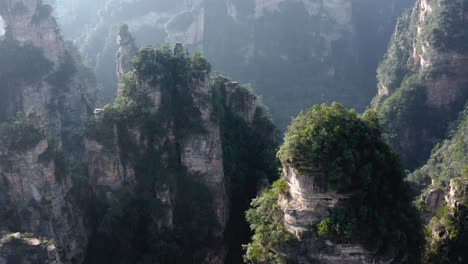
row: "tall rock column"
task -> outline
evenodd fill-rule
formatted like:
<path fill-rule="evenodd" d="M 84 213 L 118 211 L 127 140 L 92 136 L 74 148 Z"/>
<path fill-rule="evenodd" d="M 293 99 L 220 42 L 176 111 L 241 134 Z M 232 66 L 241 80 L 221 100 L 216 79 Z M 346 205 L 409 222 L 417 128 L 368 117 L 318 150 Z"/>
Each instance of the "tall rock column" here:
<path fill-rule="evenodd" d="M 119 80 L 122 80 L 126 73 L 130 72 L 132 70 L 132 66 L 130 65 L 130 61 L 135 55 L 138 51 L 135 41 L 133 37 L 130 33 L 128 29 L 128 25 L 120 25 L 119 33 L 117 39 L 117 43 L 119 47 L 117 54 L 117 76 Z"/>
<path fill-rule="evenodd" d="M 96 91 L 91 78 L 84 77 L 84 68 L 70 50 L 66 47 L 52 13 L 52 8 L 39 0 L 6 0 L 0 2 L 0 15 L 5 21 L 7 28 L 4 40 L 0 40 L 3 55 L 16 62 L 15 67 L 2 66 L 0 75 L 2 99 L 0 107 L 0 120 L 3 128 L 0 132 L 0 178 L 2 194 L 0 203 L 8 213 L 6 221 L 1 221 L 0 228 L 10 231 L 30 232 L 37 235 L 54 239 L 64 255 L 62 259 L 66 261 L 79 261 L 83 257 L 87 242 L 87 232 L 83 223 L 83 216 L 74 195 L 76 190 L 75 181 L 85 176 L 81 169 L 82 148 L 80 146 L 82 129 L 89 109 L 93 102 L 91 94 Z M 12 62 L 2 60 L 0 64 Z M 15 117 L 17 111 L 21 114 Z"/>

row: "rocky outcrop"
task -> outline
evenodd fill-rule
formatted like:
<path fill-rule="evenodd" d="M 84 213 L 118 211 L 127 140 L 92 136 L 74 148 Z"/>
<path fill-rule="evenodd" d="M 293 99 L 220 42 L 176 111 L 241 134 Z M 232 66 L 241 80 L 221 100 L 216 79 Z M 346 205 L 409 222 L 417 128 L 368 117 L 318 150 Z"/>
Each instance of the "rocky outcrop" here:
<path fill-rule="evenodd" d="M 433 0 L 435 1 L 419 0 L 411 11 L 407 12 L 399 21 L 387 54 L 378 71 L 379 85 L 379 93 L 373 100 L 382 117 L 389 142 L 401 154 L 405 165 L 412 169 L 419 167 L 427 159 L 434 144 L 444 136 L 448 124 L 454 121 L 464 105 L 468 97 L 468 81 L 467 77 L 468 63 L 467 49 L 465 44 L 467 33 L 466 4 L 462 1 Z M 419 120 L 431 120 L 426 123 Z"/>
<path fill-rule="evenodd" d="M 450 189 L 446 198 L 447 203 L 449 207 L 454 208 L 458 208 L 462 206 L 468 206 L 468 179 L 462 178 L 455 178 L 457 179 L 452 179 L 450 183 Z"/>
<path fill-rule="evenodd" d="M 468 236 L 467 232 L 468 224 L 467 218 L 468 214 L 468 180 L 465 178 L 456 178 L 451 180 L 449 190 L 446 196 L 446 204 L 430 222 L 426 228 L 428 230 L 425 254 L 424 253 L 423 262 L 428 264 L 443 261 L 450 263 L 457 262 L 463 263 L 468 259 L 468 255 L 465 248 L 468 241 Z"/>
<path fill-rule="evenodd" d="M 283 166 L 282 177 L 260 196 L 252 201 L 251 206 L 246 215 L 254 234 L 251 241 L 246 247 L 245 260 L 254 263 L 389 263 L 417 263 L 419 258 L 419 248 L 421 244 L 419 217 L 412 205 L 398 159 L 383 141 L 376 113 L 371 110 L 359 116 L 352 110 L 348 110 L 335 102 L 330 106 L 324 104 L 315 106 L 295 118 L 291 124 L 277 155 Z"/>
<path fill-rule="evenodd" d="M 226 226 L 227 220 L 229 216 L 229 203 L 227 198 L 226 181 L 224 174 L 222 145 L 219 121 L 213 122 L 212 118 L 213 114 L 213 105 L 205 103 L 210 99 L 211 89 L 210 80 L 207 78 L 196 83 L 191 96 L 195 106 L 200 112 L 200 121 L 205 131 L 203 134 L 193 135 L 188 136 L 180 143 L 181 153 L 181 163 L 187 168 L 189 172 L 198 175 L 202 175 L 202 182 L 208 187 L 213 198 L 213 207 L 220 226 L 219 235 L 221 235 Z"/>
<path fill-rule="evenodd" d="M 0 7 L 0 12 L 8 28 L 8 34 L 13 38 L 22 44 L 32 42 L 35 47 L 44 47 L 44 53 L 47 58 L 56 64 L 59 64 L 61 57 L 62 59 L 65 52 L 64 43 L 61 36 L 58 31 L 56 22 L 51 16 L 52 9 L 49 5 L 44 5 L 41 0 L 26 1 L 10 0 L 4 0 Z"/>
<path fill-rule="evenodd" d="M 0 178 L 6 194 L 1 194 L 6 202 L 1 202 L 9 211 L 9 221 L 0 223 L 0 230 L 32 232 L 41 236 L 53 238 L 64 252 L 63 261 L 78 260 L 83 257 L 87 242 L 87 233 L 81 211 L 72 194 L 75 178 L 84 176 L 74 174 L 72 168 L 79 166 L 82 155 L 80 144 L 80 136 L 90 107 L 95 101 L 96 86 L 92 75 L 80 63 L 78 55 L 64 43 L 52 14 L 52 8 L 39 0 L 9 0 L 0 2 L 0 14 L 7 24 L 7 31 L 4 39 L 0 40 L 2 47 L 1 53 L 11 56 L 10 61 L 2 61 L 1 63 L 9 63 L 10 67 L 2 67 L 2 84 L 2 103 L 0 107 L 0 124 L 8 129 L 1 130 L 0 153 Z M 11 68 L 11 59 L 19 63 Z M 22 113 L 15 118 L 17 112 Z"/>
<path fill-rule="evenodd" d="M 117 39 L 117 43 L 119 47 L 117 54 L 117 76 L 119 80 L 122 80 L 125 75 L 132 70 L 130 63 L 130 61 L 137 52 L 138 50 L 134 39 L 128 30 L 128 25 L 121 25 Z"/>
<path fill-rule="evenodd" d="M 182 45 L 178 44 L 173 50 L 166 48 L 159 49 L 146 48 L 137 53 L 132 68 L 121 85 L 119 94 L 113 103 L 95 110 L 95 118 L 89 127 L 84 144 L 89 186 L 94 190 L 94 195 L 103 202 L 103 206 L 108 209 L 99 214 L 92 236 L 97 238 L 91 245 L 104 244 L 115 247 L 121 242 L 110 239 L 116 231 L 112 229 L 119 227 L 121 232 L 131 236 L 140 236 L 132 228 L 119 226 L 119 217 L 134 217 L 143 230 L 151 227 L 152 232 L 143 235 L 142 241 L 157 241 L 162 245 L 174 242 L 179 253 L 172 254 L 169 248 L 164 251 L 139 252 L 152 244 L 132 248 L 124 247 L 114 261 L 135 262 L 144 254 L 163 259 L 167 263 L 175 261 L 215 264 L 225 263 L 227 254 L 232 246 L 226 235 L 228 231 L 227 224 L 231 217 L 232 175 L 226 175 L 225 165 L 233 161 L 224 159 L 224 148 L 230 148 L 224 137 L 224 129 L 226 115 L 233 116 L 247 129 L 246 134 L 258 133 L 254 124 L 261 118 L 257 97 L 239 84 L 218 76 L 216 82 L 223 85 L 222 89 L 214 85 L 209 75 L 210 67 L 203 57 L 195 55 L 191 58 L 187 56 Z M 126 216 L 126 212 L 137 206 L 142 207 L 141 212 Z M 88 259 L 98 259 L 99 252 L 89 251 Z M 142 199 L 149 200 L 144 204 L 124 204 L 129 201 L 138 201 Z M 266 137 L 272 135 L 274 130 L 273 126 L 265 129 Z M 180 243 L 179 237 L 187 237 L 188 242 Z M 150 217 L 141 213 L 150 210 Z M 113 215 L 115 211 L 120 212 L 118 217 Z M 119 51 L 118 61 L 123 59 Z M 198 244 L 187 247 L 198 240 Z M 190 222 L 195 221 L 197 228 Z M 261 171 L 260 165 L 254 165 Z M 152 209 L 155 204 L 158 210 Z"/>
<path fill-rule="evenodd" d="M 32 237 L 28 234 L 15 233 L 13 234 L 9 234 L 3 235 L 0 239 L 0 263 L 5 264 L 26 264 L 41 263 L 60 264 L 62 263 L 56 247 L 53 241 L 49 241 Z"/>
<path fill-rule="evenodd" d="M 323 177 L 323 173 L 319 168 L 315 168 L 306 169 L 307 173 L 301 172 L 293 168 L 288 167 L 283 170 L 282 177 L 286 180 L 289 186 L 289 190 L 288 195 L 280 197 L 279 203 L 285 215 L 285 225 L 288 230 L 298 236 L 307 231 L 308 226 L 314 223 L 318 223 L 322 220 L 330 216 L 332 209 L 336 207 L 341 199 L 346 199 L 347 196 L 338 194 L 333 192 L 327 192 L 326 187 L 320 179 Z"/>
<path fill-rule="evenodd" d="M 433 190 L 429 190 L 424 199 L 425 207 L 427 208 L 427 212 L 425 212 L 424 217 L 426 223 L 428 223 L 431 218 L 437 213 L 444 204 L 445 200 L 445 195 L 443 190 L 441 189 L 431 189 Z"/>
<path fill-rule="evenodd" d="M 286 180 L 289 188 L 288 192 L 279 197 L 278 203 L 284 215 L 284 225 L 288 232 L 292 233 L 299 239 L 300 243 L 286 249 L 287 258 L 294 263 L 305 263 L 343 264 L 347 263 L 356 264 L 385 263 L 389 263 L 393 259 L 382 260 L 378 260 L 374 254 L 357 243 L 339 243 L 319 238 L 315 235 L 311 234 L 311 227 L 319 223 L 323 220 L 331 216 L 334 211 L 348 199 L 351 195 L 339 194 L 332 191 L 328 191 L 326 185 L 323 181 L 323 171 L 319 168 L 304 168 L 300 170 L 289 167 L 283 168 L 282 178 Z"/>
<path fill-rule="evenodd" d="M 132 188 L 135 184 L 135 173 L 133 168 L 125 166 L 125 164 L 122 160 L 119 154 L 120 150 L 118 147 L 118 143 L 115 143 L 116 149 L 106 149 L 102 144 L 90 139 L 85 139 L 84 142 L 85 153 L 84 158 L 88 168 L 88 173 L 90 186 L 95 187 L 96 192 L 118 190 L 123 187 Z"/>

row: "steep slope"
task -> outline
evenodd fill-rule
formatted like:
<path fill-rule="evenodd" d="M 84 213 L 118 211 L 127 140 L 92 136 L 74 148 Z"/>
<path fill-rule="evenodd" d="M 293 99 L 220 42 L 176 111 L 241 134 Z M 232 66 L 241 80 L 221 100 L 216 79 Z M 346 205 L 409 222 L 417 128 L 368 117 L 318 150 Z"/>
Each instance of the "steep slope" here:
<path fill-rule="evenodd" d="M 375 93 L 375 69 L 386 48 L 396 21 L 403 11 L 412 4 L 413 0 L 332 0 L 241 0 L 192 0 L 188 1 L 146 0 L 109 0 L 96 9 L 95 19 L 89 18 L 89 12 L 82 12 L 73 7 L 76 0 L 65 0 L 57 5 L 64 7 L 63 12 L 59 8 L 60 21 L 72 27 L 84 29 L 80 35 L 72 31 L 69 36 L 75 40 L 104 85 L 106 91 L 112 98 L 117 81 L 113 72 L 114 58 L 117 47 L 114 41 L 119 23 L 127 23 L 134 34 L 139 46 L 169 42 L 173 44 L 181 41 L 189 51 L 202 51 L 212 63 L 215 70 L 241 81 L 252 83 L 270 107 L 276 122 L 283 129 L 300 110 L 309 108 L 313 103 L 340 101 L 351 107 L 363 110 Z M 80 18 L 75 25 L 65 7 L 74 11 Z M 90 20 L 87 27 L 81 26 L 86 19 Z"/>
<path fill-rule="evenodd" d="M 240 216 L 247 207 L 249 199 L 255 195 L 257 183 L 274 173 L 274 127 L 253 93 L 238 84 L 223 77 L 216 77 L 210 82 L 210 64 L 197 53 L 188 58 L 179 44 L 173 52 L 166 46 L 161 49 L 145 48 L 138 53 L 131 63 L 135 69 L 123 78 L 119 95 L 112 104 L 96 111 L 96 118 L 90 121 L 86 134 L 86 163 L 88 167 L 88 179 L 83 188 L 95 188 L 95 195 L 88 203 L 96 205 L 89 209 L 95 212 L 92 238 L 86 263 L 137 263 L 144 260 L 154 263 L 230 263 L 231 258 L 225 257 L 239 251 L 246 228 Z"/>
<path fill-rule="evenodd" d="M 467 54 L 468 48 L 466 44 L 468 40 L 468 2 L 463 0 L 418 0 L 411 12 L 407 12 L 399 21 L 387 54 L 378 70 L 379 86 L 379 92 L 374 101 L 384 124 L 384 129 L 388 142 L 401 154 L 406 167 L 413 169 L 419 167 L 428 157 L 432 148 L 445 134 L 448 124 L 456 119 L 458 113 L 463 107 L 468 97 L 468 58 Z"/>
<path fill-rule="evenodd" d="M 468 242 L 468 178 L 466 174 L 463 178 L 455 178 L 450 181 L 450 188 L 445 198 L 447 204 L 440 208 L 436 215 L 430 221 L 426 229 L 426 244 L 425 253 L 423 259 L 423 263 L 427 264 L 436 263 L 465 263 L 468 258 L 468 254 L 466 251 L 466 246 Z"/>
<path fill-rule="evenodd" d="M 9 233 L 18 232 L 32 233 L 55 241 L 60 256 L 52 255 L 40 240 L 22 240 L 22 236 L 1 241 L 0 260 L 28 262 L 43 261 L 70 263 L 136 263 L 150 260 L 155 263 L 239 263 L 241 245 L 250 233 L 242 215 L 257 192 L 257 184 L 274 175 L 275 128 L 258 98 L 250 89 L 221 76 L 210 79 L 211 65 L 197 53 L 188 58 L 181 45 L 177 45 L 173 53 L 167 46 L 160 50 L 148 48 L 140 51 L 133 62 L 129 63 L 137 49 L 125 25 L 120 30 L 117 74 L 122 78 L 119 96 L 107 107 L 94 109 L 96 94 L 92 74 L 79 62 L 78 51 L 63 41 L 52 14 L 52 9 L 38 0 L 11 0 L 0 2 L 0 14 L 5 20 L 8 29 L 0 44 L 0 93 L 0 229 Z"/>
<path fill-rule="evenodd" d="M 316 106 L 296 118 L 289 128 L 282 146 L 278 154 L 283 166 L 282 178 L 252 202 L 252 207 L 246 214 L 254 233 L 251 243 L 247 245 L 245 258 L 248 263 L 419 263 L 419 248 L 422 243 L 418 213 L 412 206 L 408 188 L 403 181 L 404 175 L 398 160 L 381 138 L 379 123 L 375 112 L 369 111 L 361 116 L 337 104 Z"/>
<path fill-rule="evenodd" d="M 468 196 L 467 188 L 468 184 L 468 139 L 467 135 L 468 129 L 468 113 L 465 105 L 465 110 L 461 113 L 458 121 L 453 125 L 453 129 L 448 138 L 439 143 L 434 149 L 430 158 L 425 165 L 410 175 L 409 180 L 414 186 L 417 193 L 421 193 L 417 199 L 418 203 L 423 214 L 427 229 L 426 236 L 427 243 L 423 260 L 424 263 L 465 263 L 468 257 L 464 248 L 468 240 L 467 206 Z"/>
<path fill-rule="evenodd" d="M 8 231 L 32 232 L 38 235 L 55 239 L 57 246 L 65 250 L 64 260 L 80 259 L 83 255 L 87 240 L 82 216 L 74 198 L 70 194 L 74 188 L 73 175 L 70 165 L 82 156 L 79 139 L 87 113 L 94 102 L 96 87 L 92 75 L 88 74 L 76 58 L 75 53 L 68 49 L 61 37 L 55 20 L 51 15 L 51 7 L 38 0 L 6 0 L 0 2 L 0 15 L 5 21 L 7 30 L 4 38 L 0 40 L 0 181 L 0 209 L 1 213 L 0 229 Z"/>
<path fill-rule="evenodd" d="M 430 157 L 424 166 L 413 172 L 410 178 L 411 182 L 417 184 L 418 189 L 424 189 L 429 185 L 438 188 L 442 188 L 448 191 L 450 180 L 464 176 L 468 171 L 466 171 L 468 163 L 468 106 L 465 106 L 464 111 L 460 112 L 458 120 L 451 125 L 451 131 L 448 138 L 442 141 L 434 148 Z"/>

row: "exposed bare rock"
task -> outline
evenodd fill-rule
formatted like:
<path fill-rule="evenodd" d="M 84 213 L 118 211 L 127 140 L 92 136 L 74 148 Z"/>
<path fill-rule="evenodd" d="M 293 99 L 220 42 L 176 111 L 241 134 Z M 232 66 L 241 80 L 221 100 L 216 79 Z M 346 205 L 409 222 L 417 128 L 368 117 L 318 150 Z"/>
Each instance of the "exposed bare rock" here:
<path fill-rule="evenodd" d="M 442 259 L 452 263 L 458 262 L 463 264 L 468 258 L 468 254 L 466 251 L 466 244 L 468 241 L 467 227 L 468 227 L 467 217 L 468 213 L 468 179 L 462 177 L 460 178 L 455 178 L 450 181 L 450 190 L 446 197 L 447 206 L 446 204 L 429 223 L 426 228 L 429 232 L 427 233 L 426 250 L 425 254 L 423 258 L 424 263 L 435 263 Z"/>
<path fill-rule="evenodd" d="M 56 174 L 56 164 L 50 160 L 41 160 L 41 155 L 44 155 L 48 148 L 48 142 L 45 138 L 36 147 L 23 153 L 9 152 L 6 162 L 6 166 L 0 166 L 0 176 L 8 185 L 8 197 L 17 217 L 12 228 L 32 232 L 54 238 L 60 246 L 66 249 L 66 258 L 71 258 L 81 255 L 86 246 L 87 239 L 85 229 L 79 211 L 68 201 L 67 196 L 72 187 L 71 179 L 64 175 L 63 176 L 67 178 L 60 179 Z"/>
<path fill-rule="evenodd" d="M 447 49 L 442 49 L 425 40 L 423 34 L 424 30 L 429 30 L 424 28 L 431 13 L 433 12 L 434 6 L 440 4 L 427 0 L 421 0 L 418 6 L 415 7 L 414 13 L 419 13 L 419 17 L 418 26 L 415 38 L 416 44 L 413 49 L 413 59 L 415 64 L 424 72 L 438 70 L 443 72 L 442 74 L 434 75 L 429 74 L 428 78 L 424 81 L 426 87 L 427 99 L 426 104 L 439 108 L 442 108 L 456 104 L 468 96 L 468 79 L 467 75 L 468 69 L 468 53 L 459 50 Z M 459 11 L 450 15 L 463 17 L 467 15 L 460 3 Z"/>
<path fill-rule="evenodd" d="M 32 237 L 25 234 L 18 233 L 10 234 L 3 235 L 0 239 L 0 264 L 32 264 L 39 263 L 60 264 L 62 263 L 60 257 L 53 241 L 49 241 Z"/>
<path fill-rule="evenodd" d="M 119 80 L 122 80 L 125 75 L 132 70 L 132 68 L 129 62 L 137 52 L 138 50 L 134 39 L 128 30 L 128 25 L 121 25 L 120 28 L 117 40 L 117 43 L 119 47 L 117 54 L 117 76 Z"/>
<path fill-rule="evenodd" d="M 8 28 L 7 35 L 23 44 L 30 42 L 39 47 L 44 48 L 44 52 L 47 58 L 57 64 L 63 56 L 65 52 L 64 42 L 57 28 L 56 20 L 51 15 L 52 9 L 50 6 L 43 4 L 42 0 L 28 0 L 24 1 L 20 0 L 4 0 L 0 5 L 0 15 L 3 17 Z"/>
<path fill-rule="evenodd" d="M 452 179 L 450 182 L 450 190 L 447 196 L 446 195 L 446 200 L 448 205 L 453 208 L 458 208 L 461 204 L 468 208 L 468 179 L 464 178 L 455 178 L 457 179 Z"/>
<path fill-rule="evenodd" d="M 323 175 L 322 171 L 318 168 L 312 168 L 299 171 L 290 167 L 285 167 L 283 171 L 282 177 L 288 182 L 289 188 L 288 194 L 280 197 L 279 203 L 281 208 L 285 215 L 284 218 L 285 225 L 288 231 L 298 236 L 305 232 L 310 225 L 318 223 L 322 220 L 330 215 L 332 209 L 336 207 L 341 199 L 345 199 L 346 196 L 331 192 L 327 192 L 326 188 L 320 180 Z"/>
<path fill-rule="evenodd" d="M 233 112 L 239 115 L 243 120 L 249 124 L 252 124 L 257 110 L 257 101 L 258 99 L 254 92 L 241 87 L 240 83 L 226 80 L 226 85 L 225 83 L 226 91 L 226 104 L 231 110 Z"/>
<path fill-rule="evenodd" d="M 468 25 L 466 4 L 461 1 L 439 0 L 421 0 L 416 2 L 411 12 L 407 12 L 399 21 L 387 54 L 378 70 L 379 90 L 373 102 L 380 111 L 389 143 L 401 154 L 403 163 L 409 168 L 414 169 L 420 166 L 428 158 L 435 143 L 444 137 L 446 128 L 450 122 L 455 121 L 459 111 L 461 111 L 468 97 L 468 51 L 465 45 Z M 421 120 L 431 121 L 425 123 Z"/>
<path fill-rule="evenodd" d="M 303 168 L 299 170 L 291 167 L 284 167 L 282 177 L 288 184 L 289 188 L 287 192 L 279 197 L 278 203 L 284 214 L 284 226 L 291 233 L 296 235 L 300 242 L 286 249 L 287 258 L 293 263 L 310 264 L 314 263 L 333 264 L 359 264 L 390 263 L 392 259 L 383 260 L 374 256 L 373 252 L 370 252 L 358 244 L 341 243 L 335 243 L 317 237 L 310 232 L 310 228 L 330 216 L 332 212 L 340 206 L 340 203 L 349 198 L 349 195 L 338 194 L 327 190 L 327 186 L 321 180 L 323 176 L 323 171 L 319 168 Z"/>
<path fill-rule="evenodd" d="M 434 214 L 440 209 L 444 202 L 444 193 L 442 189 L 437 189 L 433 190 L 430 190 L 425 199 L 425 203 L 427 208 L 431 211 L 432 214 Z"/>
<path fill-rule="evenodd" d="M 16 111 L 24 114 L 23 121 L 31 125 L 26 133 L 40 132 L 41 138 L 38 142 L 23 147 L 18 144 L 6 146 L 0 143 L 0 153 L 2 160 L 0 167 L 0 180 L 5 187 L 9 207 L 12 211 L 10 223 L 0 223 L 0 229 L 30 232 L 54 239 L 65 254 L 61 257 L 64 261 L 79 260 L 83 257 L 87 244 L 87 231 L 83 223 L 83 215 L 73 196 L 74 182 L 70 168 L 79 166 L 82 156 L 82 149 L 80 145 L 80 134 L 83 128 L 89 107 L 96 101 L 89 98 L 96 95 L 96 85 L 92 76 L 79 61 L 79 56 L 72 48 L 65 45 L 52 13 L 51 7 L 38 0 L 6 0 L 0 2 L 0 16 L 4 18 L 7 28 L 5 39 L 0 40 L 11 44 L 5 48 L 33 50 L 38 56 L 30 59 L 42 61 L 43 65 L 35 69 L 18 69 L 24 71 L 32 71 L 25 75 L 16 77 L 13 96 L 0 107 L 7 109 L 0 121 L 10 125 L 14 124 Z M 33 80 L 26 82 L 28 75 L 39 75 Z"/>
<path fill-rule="evenodd" d="M 89 139 L 84 139 L 85 155 L 85 160 L 89 171 L 88 172 L 90 185 L 100 191 L 117 190 L 123 187 L 130 188 L 134 186 L 135 182 L 135 177 L 133 168 L 130 167 L 130 164 L 125 164 L 119 156 L 120 152 L 116 143 L 114 147 L 118 149 L 114 149 L 107 150 L 104 146 L 93 140 Z"/>
<path fill-rule="evenodd" d="M 148 224 L 154 224 L 154 230 L 170 238 L 176 234 L 196 231 L 186 231 L 188 221 L 197 221 L 210 222 L 209 226 L 200 227 L 202 234 L 217 242 L 185 253 L 183 259 L 194 258 L 197 263 L 216 264 L 225 263 L 228 252 L 232 246 L 226 242 L 227 224 L 230 219 L 231 206 L 229 185 L 232 179 L 228 179 L 225 173 L 223 150 L 230 142 L 225 142 L 222 132 L 223 115 L 221 111 L 229 112 L 230 116 L 247 129 L 256 129 L 255 122 L 263 118 L 256 95 L 237 83 L 219 76 L 223 84 L 223 97 L 214 98 L 218 87 L 213 87 L 209 74 L 211 67 L 201 58 L 192 59 L 185 54 L 183 46 L 179 44 L 173 50 L 145 48 L 139 52 L 135 69 L 131 71 L 116 100 L 103 108 L 95 109 L 95 122 L 84 142 L 85 152 L 84 156 L 88 171 L 88 182 L 97 197 L 104 197 L 102 202 L 113 209 L 108 212 L 103 212 L 98 221 L 97 233 L 105 235 L 113 234 L 111 223 L 113 210 L 117 211 L 119 216 L 127 210 L 122 203 L 122 191 L 128 199 L 145 199 L 150 206 L 157 206 L 157 210 L 151 213 L 151 220 Z M 146 112 L 127 121 L 125 110 L 118 112 L 120 108 L 126 108 L 129 104 L 129 109 L 138 109 Z M 263 127 L 263 131 L 254 131 L 269 136 L 274 133 L 274 125 Z M 172 67 L 174 62 L 179 63 L 181 68 Z M 191 207 L 193 203 L 194 208 L 181 208 L 184 204 Z M 244 131 L 249 135 L 254 132 Z M 202 198 L 203 204 L 198 204 Z M 98 132 L 105 131 L 105 135 Z M 180 219 L 190 217 L 194 219 Z"/>
<path fill-rule="evenodd" d="M 223 156 L 219 122 L 212 119 L 213 113 L 213 105 L 208 103 L 211 95 L 211 90 L 210 81 L 207 76 L 204 80 L 193 80 L 194 84 L 192 91 L 192 98 L 196 108 L 201 112 L 201 121 L 206 133 L 191 135 L 185 138 L 181 143 L 181 160 L 183 165 L 191 172 L 202 177 L 202 181 L 211 191 L 214 199 L 213 204 L 221 229 L 217 232 L 221 235 L 224 229 L 229 216 L 228 213 L 229 203 L 227 198 L 226 181 L 224 177 Z"/>

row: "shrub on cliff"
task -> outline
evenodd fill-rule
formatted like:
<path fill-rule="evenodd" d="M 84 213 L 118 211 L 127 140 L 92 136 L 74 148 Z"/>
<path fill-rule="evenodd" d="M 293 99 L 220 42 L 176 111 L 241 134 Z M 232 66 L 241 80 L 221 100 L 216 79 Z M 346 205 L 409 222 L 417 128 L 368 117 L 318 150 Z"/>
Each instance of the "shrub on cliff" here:
<path fill-rule="evenodd" d="M 251 228 L 255 233 L 253 237 L 252 242 L 244 246 L 246 253 L 243 259 L 248 263 L 286 263 L 281 251 L 293 238 L 292 234 L 288 233 L 283 225 L 283 215 L 277 203 L 279 195 L 287 191 L 287 184 L 284 180 L 280 179 L 273 184 L 272 188 L 266 191 L 259 197 L 252 201 L 252 208 L 246 212 L 246 216 Z"/>
<path fill-rule="evenodd" d="M 314 167 L 320 168 L 324 170 L 327 184 L 330 188 L 339 191 L 348 191 L 360 186 L 365 185 L 370 182 L 372 175 L 372 160 L 376 158 L 382 154 L 392 156 L 388 149 L 380 140 L 380 131 L 375 112 L 369 111 L 362 118 L 353 110 L 347 110 L 342 105 L 335 103 L 330 106 L 324 104 L 315 106 L 308 111 L 300 114 L 291 124 L 285 137 L 285 141 L 277 155 L 284 166 L 290 166 L 300 169 Z M 394 157 L 390 162 L 398 163 Z"/>
<path fill-rule="evenodd" d="M 283 166 L 290 166 L 300 170 L 314 168 L 322 170 L 324 177 L 318 181 L 324 183 L 324 188 L 341 193 L 348 194 L 350 198 L 342 201 L 326 220 L 318 225 L 319 235 L 328 237 L 339 242 L 357 242 L 379 255 L 388 255 L 397 256 L 396 259 L 408 257 L 409 263 L 417 263 L 422 239 L 417 210 L 412 206 L 408 188 L 404 181 L 404 174 L 398 158 L 382 140 L 379 122 L 376 112 L 371 110 L 359 116 L 354 110 L 348 110 L 339 104 L 335 103 L 330 106 L 324 104 L 315 106 L 308 111 L 300 114 L 291 124 L 285 137 L 285 141 L 278 154 Z M 274 186 L 272 190 L 268 191 L 252 203 L 252 208 L 246 215 L 255 233 L 253 242 L 256 247 L 249 245 L 246 256 L 249 257 L 252 253 L 263 254 L 257 248 L 261 249 L 275 244 L 274 238 L 264 235 L 268 225 L 258 224 L 260 219 L 265 223 L 277 223 L 282 214 L 265 214 L 263 208 L 267 207 L 274 212 L 275 208 L 267 198 L 278 188 Z M 282 248 L 272 248 L 266 253 L 255 258 L 255 263 L 266 263 L 259 260 Z M 260 215 L 269 219 L 261 218 L 252 216 Z"/>
<path fill-rule="evenodd" d="M 41 141 L 44 137 L 43 133 L 32 124 L 25 115 L 24 113 L 18 113 L 16 121 L 0 123 L 0 147 L 5 147 L 12 151 L 25 151 L 34 147 Z"/>

